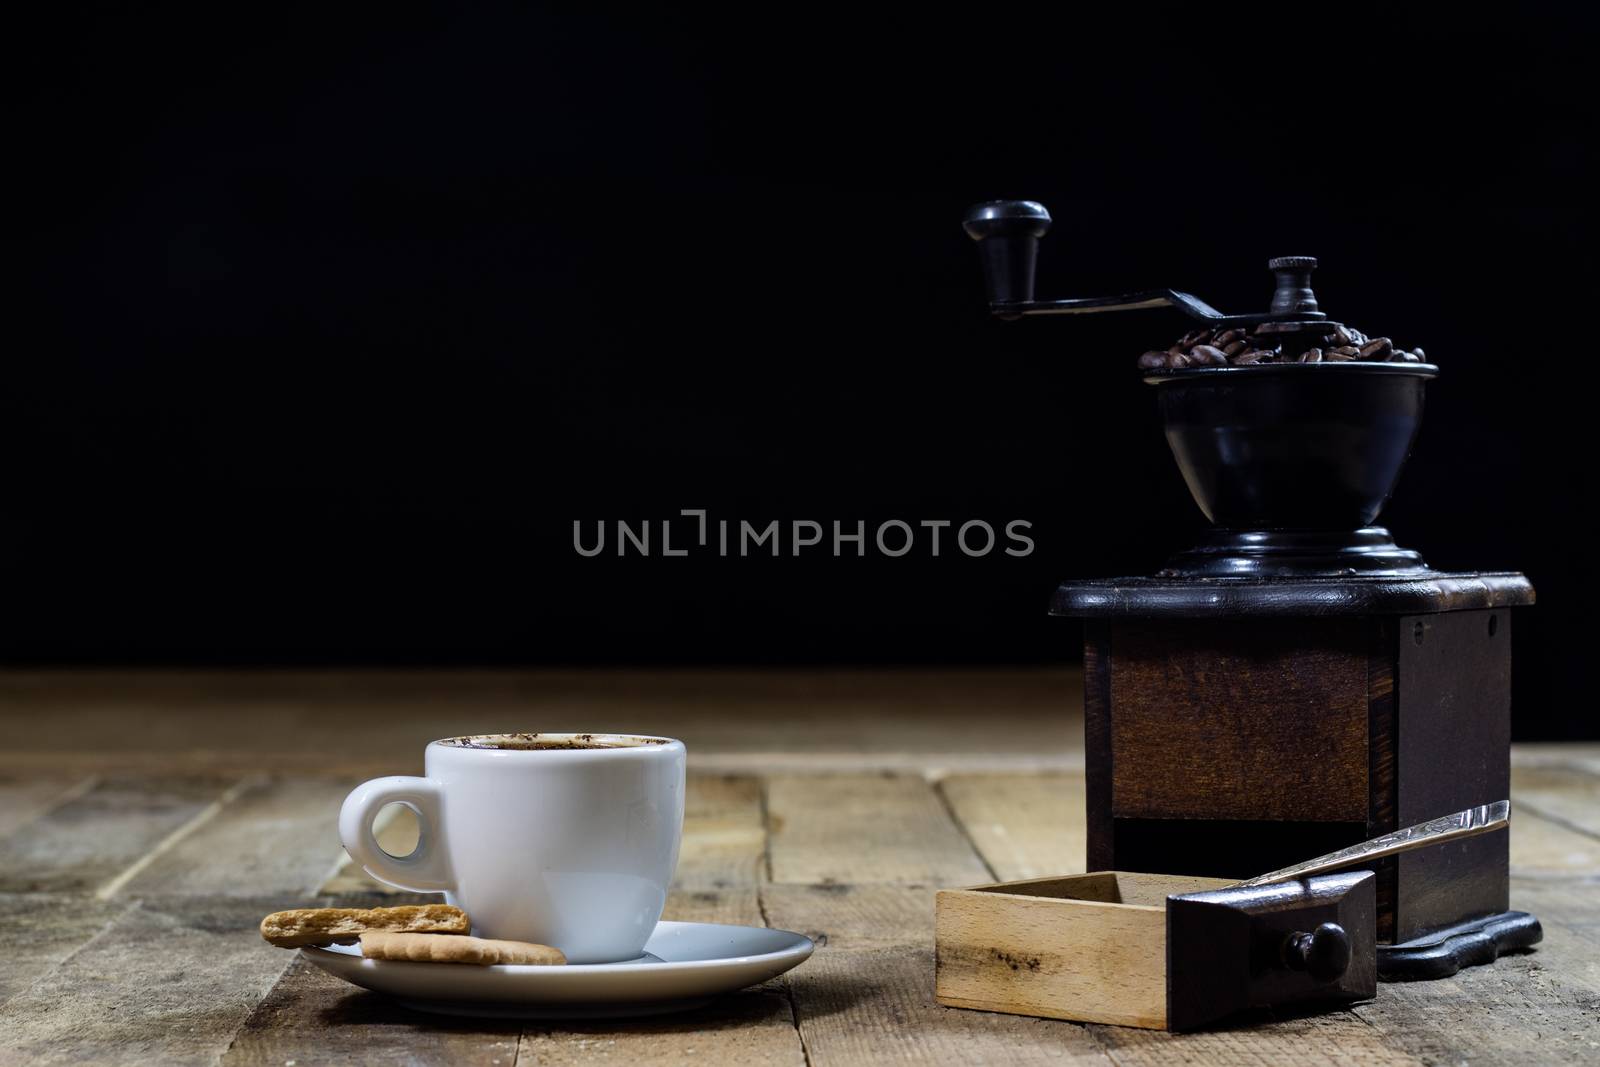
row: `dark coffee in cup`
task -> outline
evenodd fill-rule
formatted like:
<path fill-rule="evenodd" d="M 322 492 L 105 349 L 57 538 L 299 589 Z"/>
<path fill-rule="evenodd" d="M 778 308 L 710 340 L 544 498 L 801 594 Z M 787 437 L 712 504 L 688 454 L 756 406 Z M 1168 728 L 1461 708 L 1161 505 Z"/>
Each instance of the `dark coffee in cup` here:
<path fill-rule="evenodd" d="M 517 733 L 468 735 L 440 740 L 436 744 L 458 748 L 518 751 L 553 750 L 619 749 L 668 744 L 668 739 L 590 733 Z"/>

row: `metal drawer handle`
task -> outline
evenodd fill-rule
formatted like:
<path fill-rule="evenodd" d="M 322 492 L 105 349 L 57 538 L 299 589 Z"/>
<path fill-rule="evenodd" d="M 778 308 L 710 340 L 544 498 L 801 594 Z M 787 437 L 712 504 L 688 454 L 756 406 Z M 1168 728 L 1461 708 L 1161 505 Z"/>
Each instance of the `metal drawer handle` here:
<path fill-rule="evenodd" d="M 1349 967 L 1352 957 L 1352 943 L 1343 926 L 1327 921 L 1310 933 L 1300 932 L 1292 933 L 1285 938 L 1282 947 L 1282 960 L 1290 970 L 1303 971 L 1318 982 L 1331 982 L 1341 977 Z"/>
<path fill-rule="evenodd" d="M 1232 888 L 1254 887 L 1308 876 L 1366 863 L 1381 857 L 1409 851 L 1500 829 L 1508 825 L 1510 810 L 1509 801 L 1502 800 L 1491 804 L 1482 805 L 1386 834 L 1332 853 L 1233 884 Z"/>

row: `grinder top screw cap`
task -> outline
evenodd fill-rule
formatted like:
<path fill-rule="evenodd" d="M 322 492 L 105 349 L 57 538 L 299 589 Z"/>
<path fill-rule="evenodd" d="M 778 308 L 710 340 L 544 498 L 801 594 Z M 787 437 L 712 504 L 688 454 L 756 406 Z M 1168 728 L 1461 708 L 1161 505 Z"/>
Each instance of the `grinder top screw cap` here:
<path fill-rule="evenodd" d="M 1308 256 L 1287 256 L 1270 259 L 1268 265 L 1276 277 L 1276 287 L 1269 309 L 1276 314 L 1308 315 L 1318 312 L 1318 305 L 1310 284 L 1310 274 L 1318 265 L 1317 258 Z"/>

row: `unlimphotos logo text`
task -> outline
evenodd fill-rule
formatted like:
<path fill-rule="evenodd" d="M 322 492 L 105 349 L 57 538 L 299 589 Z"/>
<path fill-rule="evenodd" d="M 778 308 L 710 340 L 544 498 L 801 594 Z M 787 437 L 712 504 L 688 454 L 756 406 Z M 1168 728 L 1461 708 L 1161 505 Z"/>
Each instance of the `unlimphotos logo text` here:
<path fill-rule="evenodd" d="M 835 557 L 879 555 L 896 559 L 912 554 L 984 557 L 993 554 L 1024 558 L 1034 552 L 1034 540 L 1026 534 L 1033 524 L 1020 518 L 994 524 L 982 519 L 888 519 L 881 522 L 797 519 L 760 522 L 710 518 L 705 509 L 681 509 L 677 519 L 627 521 L 573 520 L 573 548 L 579 556 L 590 558 L 604 555 L 681 557 L 699 553 L 735 557 L 829 554 Z"/>

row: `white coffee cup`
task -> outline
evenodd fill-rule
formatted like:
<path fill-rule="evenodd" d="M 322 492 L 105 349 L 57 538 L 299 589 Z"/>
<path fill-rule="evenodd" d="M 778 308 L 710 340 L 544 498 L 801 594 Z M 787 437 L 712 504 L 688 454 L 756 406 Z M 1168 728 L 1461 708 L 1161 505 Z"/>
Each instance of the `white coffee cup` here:
<path fill-rule="evenodd" d="M 467 913 L 478 936 L 535 942 L 560 948 L 572 964 L 636 960 L 659 920 L 677 862 L 684 809 L 686 749 L 679 740 L 631 735 L 542 733 L 482 735 L 433 741 L 425 751 L 425 777 L 388 776 L 362 783 L 344 800 L 339 825 L 344 848 L 372 877 L 400 889 L 438 892 Z M 395 858 L 381 849 L 371 827 L 380 809 L 395 802 L 411 808 L 419 819 L 420 837 L 415 851 Z"/>

